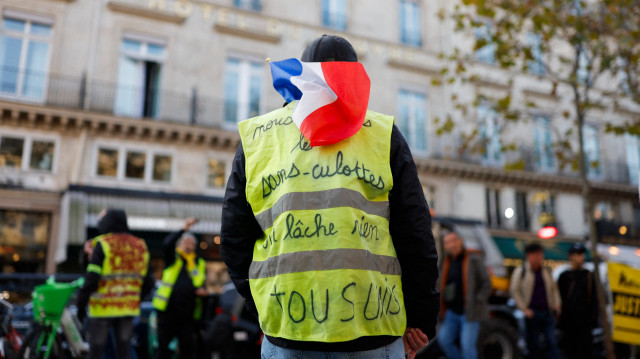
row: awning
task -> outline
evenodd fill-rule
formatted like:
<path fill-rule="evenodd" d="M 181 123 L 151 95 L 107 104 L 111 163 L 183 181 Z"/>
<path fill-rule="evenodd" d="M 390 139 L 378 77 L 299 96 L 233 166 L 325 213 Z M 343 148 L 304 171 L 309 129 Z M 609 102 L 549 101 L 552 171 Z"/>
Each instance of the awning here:
<path fill-rule="evenodd" d="M 222 198 L 209 196 L 117 189 L 82 186 L 70 186 L 69 190 L 63 195 L 62 216 L 62 234 L 58 243 L 58 253 L 55 261 L 59 263 L 66 260 L 66 248 L 68 244 L 81 245 L 87 238 L 87 229 L 96 227 L 98 214 L 103 208 L 121 208 L 127 213 L 129 227 L 134 232 L 141 232 L 146 234 L 145 239 L 160 238 L 166 233 L 180 229 L 186 218 L 192 217 L 199 220 L 191 229 L 192 232 L 203 234 L 219 234 L 221 225 Z"/>
<path fill-rule="evenodd" d="M 493 239 L 505 258 L 516 259 L 524 259 L 524 248 L 534 241 L 514 238 L 512 237 L 500 237 L 494 236 Z M 567 250 L 576 242 L 562 241 L 558 241 L 551 239 L 549 240 L 541 240 L 535 241 L 543 246 L 544 250 L 545 259 L 561 261 L 567 261 L 568 257 Z"/>

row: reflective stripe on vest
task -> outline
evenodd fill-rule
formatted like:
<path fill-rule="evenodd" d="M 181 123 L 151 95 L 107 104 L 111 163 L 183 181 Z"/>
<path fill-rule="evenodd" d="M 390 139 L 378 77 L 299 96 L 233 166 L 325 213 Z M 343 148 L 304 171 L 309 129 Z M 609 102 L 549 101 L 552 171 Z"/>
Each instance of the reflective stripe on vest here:
<path fill-rule="evenodd" d="M 246 197 L 265 235 L 255 243 L 249 278 L 252 295 L 259 313 L 261 328 L 268 335 L 292 340 L 330 342 L 348 341 L 363 336 L 391 335 L 402 336 L 406 326 L 400 267 L 389 233 L 389 209 L 388 194 L 393 185 L 389 161 L 393 118 L 368 111 L 364 125 L 357 134 L 334 145 L 311 148 L 290 118 L 295 102 L 281 109 L 240 123 L 239 128 L 245 155 Z"/>
<path fill-rule="evenodd" d="M 140 312 L 139 304 L 143 279 L 147 274 L 149 259 L 147 247 L 144 241 L 129 234 L 106 234 L 95 239 L 94 243 L 100 243 L 105 256 L 102 267 L 96 265 L 88 267 L 88 271 L 97 273 L 101 272 L 101 277 L 97 291 L 90 296 L 89 305 L 90 316 L 95 318 L 108 317 L 137 316 Z"/>
<path fill-rule="evenodd" d="M 184 262 L 177 257 L 173 264 L 163 270 L 162 280 L 159 282 L 159 286 L 154 294 L 152 302 L 153 306 L 158 310 L 162 311 L 166 310 L 173 287 L 178 277 Z M 201 258 L 199 258 L 195 269 L 188 273 L 195 288 L 203 287 L 206 277 L 206 262 Z M 200 298 L 196 298 L 196 306 L 194 314 L 194 318 L 199 319 L 201 315 L 201 303 Z"/>

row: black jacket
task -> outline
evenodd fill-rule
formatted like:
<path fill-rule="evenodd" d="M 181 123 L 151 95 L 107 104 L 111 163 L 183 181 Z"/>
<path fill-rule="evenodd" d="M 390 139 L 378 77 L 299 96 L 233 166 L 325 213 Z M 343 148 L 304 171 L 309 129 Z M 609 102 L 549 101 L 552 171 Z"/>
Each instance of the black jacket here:
<path fill-rule="evenodd" d="M 389 194 L 390 216 L 390 232 L 402 271 L 402 284 L 408 327 L 419 328 L 430 338 L 434 337 L 439 308 L 439 293 L 436 284 L 438 278 L 437 255 L 434 238 L 431 229 L 431 216 L 409 147 L 399 130 L 394 124 L 391 139 L 390 165 L 394 184 Z M 255 241 L 263 236 L 263 232 L 254 216 L 245 194 L 246 181 L 244 152 L 241 143 L 234 158 L 223 204 L 221 238 L 222 236 L 221 254 L 229 269 L 230 276 L 239 292 L 246 299 L 248 308 L 258 315 L 249 288 L 248 273 L 252 258 Z M 362 337 L 350 342 L 329 343 L 301 342 L 268 337 L 272 343 L 279 346 L 294 349 L 324 351 L 358 351 L 374 349 L 389 344 L 398 338 L 395 337 Z"/>

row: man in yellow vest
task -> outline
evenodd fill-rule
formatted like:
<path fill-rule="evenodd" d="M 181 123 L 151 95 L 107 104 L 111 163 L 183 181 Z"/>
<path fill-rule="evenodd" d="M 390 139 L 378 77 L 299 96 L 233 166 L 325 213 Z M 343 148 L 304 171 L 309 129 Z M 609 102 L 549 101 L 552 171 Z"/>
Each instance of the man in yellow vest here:
<path fill-rule="evenodd" d="M 410 358 L 434 336 L 439 305 L 437 255 L 431 227 L 431 217 L 408 145 L 395 125 L 392 117 L 369 111 L 359 124 L 357 132 L 329 145 L 312 146 L 292 117 L 299 101 L 293 101 L 282 108 L 239 124 L 241 143 L 234 158 L 223 204 L 221 253 L 238 292 L 244 296 L 248 307 L 257 313 L 265 338 L 262 345 L 263 358 L 320 357 L 329 352 L 332 358 L 404 358 L 407 350 Z M 310 44 L 302 55 L 302 62 L 357 62 L 357 56 L 352 46 L 342 37 L 324 35 Z M 333 120 L 333 125 L 340 126 L 340 121 Z"/>
<path fill-rule="evenodd" d="M 116 358 L 130 359 L 134 317 L 140 315 L 140 302 L 142 297 L 150 292 L 154 285 L 154 281 L 149 270 L 149 255 L 145 241 L 129 233 L 125 211 L 117 209 L 109 209 L 101 212 L 97 227 L 101 236 L 92 239 L 94 247 L 88 267 L 84 286 L 79 290 L 77 302 L 79 319 L 83 319 L 86 314 L 85 309 L 88 302 L 90 315 L 88 336 L 89 348 L 88 359 L 102 359 L 111 326 L 114 331 L 116 347 Z"/>
<path fill-rule="evenodd" d="M 181 359 L 193 359 L 195 344 L 195 320 L 201 316 L 201 302 L 199 297 L 207 295 L 204 286 L 206 275 L 205 260 L 196 256 L 196 240 L 193 234 L 188 232 L 191 226 L 196 223 L 196 219 L 190 218 L 185 221 L 183 229 L 172 233 L 164 240 L 164 255 L 165 267 L 160 284 L 153 297 L 153 305 L 158 314 L 158 342 L 159 346 L 158 355 L 159 359 L 171 358 L 172 354 L 169 349 L 169 345 L 174 337 L 178 337 L 179 350 Z"/>

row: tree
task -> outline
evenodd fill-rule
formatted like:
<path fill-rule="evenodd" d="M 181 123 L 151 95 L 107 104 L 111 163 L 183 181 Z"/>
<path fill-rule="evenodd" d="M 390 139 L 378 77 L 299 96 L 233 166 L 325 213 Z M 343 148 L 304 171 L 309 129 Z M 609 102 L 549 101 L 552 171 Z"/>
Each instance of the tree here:
<path fill-rule="evenodd" d="M 597 239 L 590 182 L 587 173 L 590 168 L 596 168 L 601 164 L 585 155 L 585 120 L 591 113 L 615 113 L 621 108 L 640 108 L 640 0 L 461 0 L 453 10 L 452 18 L 456 33 L 475 40 L 465 48 L 464 43 L 441 56 L 448 64 L 441 72 L 441 77 L 434 80 L 434 85 L 445 84 L 460 89 L 481 81 L 482 74 L 478 69 L 478 60 L 491 63 L 510 78 L 505 95 L 494 97 L 481 95 L 465 99 L 455 90 L 451 100 L 459 116 L 451 115 L 444 119 L 436 119 L 440 133 L 450 132 L 463 121 L 469 118 L 470 109 L 487 102 L 501 119 L 496 125 L 503 133 L 500 151 L 507 152 L 517 149 L 516 143 L 507 142 L 505 134 L 510 128 L 530 119 L 536 103 L 515 101 L 513 79 L 520 75 L 535 75 L 546 86 L 549 96 L 569 98 L 571 107 L 563 111 L 564 125 L 557 129 L 553 149 L 561 169 L 568 167 L 580 173 L 585 216 L 587 220 L 592 253 L 596 253 Z M 625 121 L 614 118 L 602 121 L 608 132 L 619 134 L 629 133 L 640 136 L 640 115 Z M 487 152 L 488 139 L 483 137 L 476 126 L 462 131 L 462 150 Z M 601 318 L 607 318 L 605 307 L 605 295 L 599 280 L 598 257 L 594 258 Z M 614 357 L 608 321 L 603 319 L 608 357 Z M 449 19 L 448 9 L 441 9 L 440 16 L 444 23 Z M 508 163 L 506 167 L 518 169 L 523 166 L 522 161 Z"/>

